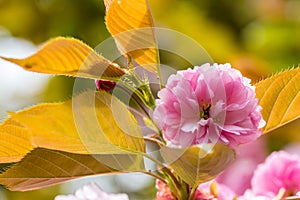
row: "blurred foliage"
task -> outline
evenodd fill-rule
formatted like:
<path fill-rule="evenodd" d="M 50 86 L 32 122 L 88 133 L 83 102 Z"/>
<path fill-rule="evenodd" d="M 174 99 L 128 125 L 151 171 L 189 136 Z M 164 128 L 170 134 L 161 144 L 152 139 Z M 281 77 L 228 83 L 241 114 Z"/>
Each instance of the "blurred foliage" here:
<path fill-rule="evenodd" d="M 109 36 L 109 34 L 106 30 L 105 25 L 103 22 L 105 10 L 103 2 L 99 0 L 20 0 L 0 0 L 0 24 L 8 29 L 14 36 L 26 38 L 38 44 L 56 36 L 70 36 L 78 38 L 86 42 L 92 46 L 94 46 Z"/>
<path fill-rule="evenodd" d="M 155 19 L 157 25 L 172 28 L 188 35 L 199 42 L 205 48 L 215 61 L 219 63 L 230 62 L 251 78 L 255 80 L 258 80 L 270 73 L 285 68 L 296 66 L 300 63 L 300 40 L 296 37 L 300 32 L 300 18 L 298 14 L 300 10 L 300 2 L 296 0 L 268 0 L 264 1 L 242 0 L 237 3 L 233 0 L 189 1 L 167 0 L 163 1 L 153 0 L 149 2 L 151 3 Z"/>
<path fill-rule="evenodd" d="M 243 74 L 251 78 L 255 82 L 273 72 L 296 66 L 300 63 L 300 31 L 300 0 L 241 0 L 237 2 L 233 0 L 212 0 L 208 1 L 200 0 L 149 0 L 157 26 L 170 28 L 188 35 L 204 47 L 214 60 L 219 63 L 230 62 L 235 67 L 241 70 Z M 92 47 L 94 47 L 109 36 L 104 24 L 105 8 L 102 0 L 0 0 L 0 25 L 9 30 L 13 36 L 25 38 L 38 44 L 56 36 L 71 36 L 81 39 Z M 288 143 L 294 141 L 300 141 L 299 131 L 300 125 L 299 120 L 275 131 L 267 136 L 271 150 L 278 150 Z M 72 94 L 74 79 L 63 77 L 55 77 L 50 83 L 45 93 L 45 101 L 59 101 L 69 99 Z M 8 199 L 53 199 L 55 187 L 26 193 L 8 192 Z M 163 61 L 175 65 L 174 61 L 166 56 Z M 188 66 L 189 64 L 183 61 L 182 64 Z M 53 195 L 47 197 L 48 193 Z M 90 86 L 91 82 L 86 84 Z"/>
<path fill-rule="evenodd" d="M 5 190 L 5 193 L 7 200 L 23 200 L 27 199 L 46 200 L 53 200 L 55 196 L 56 196 L 60 193 L 58 192 L 59 186 L 53 186 L 47 188 L 34 191 L 22 192 L 17 192 Z M 1 188 L 0 191 L 1 193 Z"/>
<path fill-rule="evenodd" d="M 296 0 L 268 0 L 264 1 L 252 0 L 240 0 L 238 4 L 232 0 L 213 0 L 209 1 L 197 0 L 163 0 L 149 0 L 157 26 L 174 29 L 186 34 L 197 41 L 205 48 L 215 61 L 220 63 L 229 62 L 241 70 L 252 79 L 258 80 L 273 71 L 288 67 L 297 66 L 300 61 L 300 40 L 297 36 L 300 32 L 300 18 L 298 14 L 300 10 L 300 2 Z M 106 31 L 104 20 L 105 12 L 104 3 L 100 0 L 0 0 L 0 26 L 6 27 L 13 35 L 26 38 L 38 44 L 56 36 L 71 36 L 81 39 L 93 47 L 111 35 Z"/>
<path fill-rule="evenodd" d="M 266 137 L 268 146 L 270 152 L 279 150 L 286 146 L 287 144 L 294 143 L 299 143 L 300 145 L 300 136 L 299 131 L 300 125 L 300 121 L 299 119 L 286 125 L 280 128 L 275 130 L 271 133 L 264 136 L 262 137 Z"/>

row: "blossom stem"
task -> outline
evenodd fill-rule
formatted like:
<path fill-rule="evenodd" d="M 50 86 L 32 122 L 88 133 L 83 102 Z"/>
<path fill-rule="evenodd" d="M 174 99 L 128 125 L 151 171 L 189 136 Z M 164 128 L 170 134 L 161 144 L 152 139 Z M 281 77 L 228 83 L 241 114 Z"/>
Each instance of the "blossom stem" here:
<path fill-rule="evenodd" d="M 153 108 L 155 105 L 155 99 L 149 86 L 149 84 L 147 80 L 146 79 L 142 81 L 137 77 L 133 69 L 128 73 L 130 74 L 125 75 L 120 79 L 119 84 L 123 86 L 129 91 L 138 96 L 139 100 L 142 101 L 143 104 L 150 109 L 154 109 Z"/>
<path fill-rule="evenodd" d="M 185 191 L 184 189 L 183 191 L 182 185 L 175 176 L 169 169 L 165 167 L 166 168 L 162 168 L 162 171 L 166 176 L 169 182 L 169 184 L 168 184 L 171 189 L 173 193 L 178 199 L 183 199 L 181 200 L 187 199 L 187 195 Z"/>
<path fill-rule="evenodd" d="M 145 136 L 147 137 L 144 137 L 144 140 L 154 143 L 160 146 L 160 147 L 165 146 L 165 145 L 166 144 L 161 141 L 157 139 L 149 137 Z"/>
<path fill-rule="evenodd" d="M 163 183 L 167 184 L 166 180 L 158 174 L 152 173 L 152 171 L 140 171 L 143 173 L 151 176 L 162 181 Z"/>
<path fill-rule="evenodd" d="M 113 93 L 115 97 L 116 96 L 120 96 L 125 93 L 126 94 L 130 96 L 131 96 L 131 101 L 133 101 L 135 105 L 139 107 L 139 109 L 145 114 L 143 114 L 136 109 L 129 105 L 128 106 L 130 109 L 139 115 L 143 117 L 147 117 L 150 118 L 149 114 L 142 104 L 139 102 L 135 95 L 131 91 L 128 87 L 123 84 L 118 83 L 115 87 L 119 89 L 119 91 L 115 90 L 116 92 Z M 122 92 L 124 93 L 119 93 Z"/>
<path fill-rule="evenodd" d="M 159 134 L 158 132 L 160 140 L 162 141 L 164 145 L 166 145 L 166 141 L 164 140 L 163 135 L 161 130 L 159 130 Z"/>
<path fill-rule="evenodd" d="M 197 188 L 197 185 L 196 185 L 190 190 L 189 195 L 189 196 L 188 200 L 194 200 L 194 196 Z"/>

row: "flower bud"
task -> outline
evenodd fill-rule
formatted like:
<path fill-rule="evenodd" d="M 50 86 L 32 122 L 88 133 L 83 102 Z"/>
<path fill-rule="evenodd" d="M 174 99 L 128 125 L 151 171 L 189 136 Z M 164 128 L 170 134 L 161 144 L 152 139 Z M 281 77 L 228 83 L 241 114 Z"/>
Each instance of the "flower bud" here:
<path fill-rule="evenodd" d="M 108 80 L 96 80 L 95 83 L 98 90 L 103 90 L 107 92 L 108 92 L 112 91 L 115 87 L 116 86 L 116 82 Z"/>

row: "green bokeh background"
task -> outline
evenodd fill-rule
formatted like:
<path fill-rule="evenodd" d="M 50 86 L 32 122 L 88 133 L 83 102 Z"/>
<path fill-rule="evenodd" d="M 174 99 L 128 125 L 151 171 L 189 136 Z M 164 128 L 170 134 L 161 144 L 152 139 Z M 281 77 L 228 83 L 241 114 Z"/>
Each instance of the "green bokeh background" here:
<path fill-rule="evenodd" d="M 202 45 L 216 62 L 221 63 L 230 62 L 235 67 L 241 70 L 243 74 L 257 81 L 272 73 L 296 66 L 300 63 L 300 0 L 241 0 L 237 1 L 233 0 L 149 0 L 155 21 L 157 26 L 173 29 L 190 36 Z M 104 20 L 105 14 L 105 8 L 102 0 L 0 0 L 0 26 L 10 31 L 13 36 L 27 39 L 37 44 L 57 36 L 71 36 L 82 40 L 93 47 L 110 36 L 106 29 Z M 69 99 L 72 95 L 73 78 L 61 77 L 53 77 L 44 94 L 44 101 L 50 102 Z M 267 136 L 270 150 L 276 150 L 288 143 L 295 141 L 300 142 L 300 136 L 296 131 L 300 126 L 298 120 Z M 60 187 L 56 186 L 36 191 L 23 193 L 6 191 L 9 200 L 37 199 L 50 200 L 57 194 Z"/>

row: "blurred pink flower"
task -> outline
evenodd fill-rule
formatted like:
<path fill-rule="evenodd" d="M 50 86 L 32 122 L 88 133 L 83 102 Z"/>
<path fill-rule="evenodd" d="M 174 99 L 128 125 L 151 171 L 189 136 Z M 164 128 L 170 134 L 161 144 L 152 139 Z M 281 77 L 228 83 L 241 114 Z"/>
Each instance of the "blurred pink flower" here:
<path fill-rule="evenodd" d="M 296 155 L 287 153 L 283 151 L 278 152 L 274 152 L 267 158 L 265 162 L 259 165 L 258 166 L 251 181 L 252 189 L 255 195 L 276 196 L 281 188 L 285 190 L 285 196 L 297 195 L 296 194 L 300 189 L 300 157 Z"/>
<path fill-rule="evenodd" d="M 235 150 L 236 150 L 236 158 L 234 162 L 228 167 L 225 170 L 220 176 L 218 176 L 216 180 L 232 189 L 237 195 L 242 195 L 245 191 L 251 187 L 251 181 L 254 172 L 258 164 L 263 162 L 267 156 L 267 151 L 266 142 L 264 138 L 260 137 L 259 139 L 249 143 L 242 145 L 238 146 Z"/>
<path fill-rule="evenodd" d="M 74 195 L 60 195 L 55 198 L 55 200 L 101 200 L 129 200 L 128 196 L 125 194 L 108 194 L 101 190 L 96 184 L 92 183 L 89 184 L 84 186 L 76 191 Z"/>
<path fill-rule="evenodd" d="M 233 200 L 236 195 L 235 194 L 231 189 L 224 185 L 219 183 L 215 182 L 216 190 L 216 194 L 211 193 L 212 189 L 212 183 L 215 181 L 209 181 L 211 182 L 204 183 L 198 186 L 198 187 L 195 193 L 194 200 Z M 157 192 L 156 199 L 154 200 L 176 200 L 176 199 L 172 194 L 171 190 L 168 185 L 167 185 L 160 180 L 157 180 L 156 183 Z"/>
<path fill-rule="evenodd" d="M 237 196 L 236 195 L 230 188 L 225 185 L 219 183 L 215 181 L 211 181 L 199 185 L 195 194 L 195 200 L 235 200 L 233 199 Z M 216 188 L 216 194 L 213 194 L 212 191 L 214 190 L 212 184 L 215 183 Z M 209 195 L 212 197 L 208 198 L 203 197 L 203 194 L 211 194 Z"/>
<path fill-rule="evenodd" d="M 247 189 L 243 196 L 238 197 L 238 200 L 272 200 L 273 198 L 269 196 L 265 196 L 261 195 L 257 196 L 252 192 L 254 191 L 248 190 Z"/>
<path fill-rule="evenodd" d="M 260 113 L 261 109 L 255 96 L 255 91 L 254 87 L 250 85 L 250 79 L 243 77 L 239 71 L 231 68 L 230 64 L 218 65 L 203 64 L 205 65 L 182 71 L 178 71 L 176 75 L 171 75 L 169 78 L 165 88 L 158 92 L 159 99 L 156 100 L 156 107 L 154 113 L 154 119 L 162 129 L 164 138 L 171 144 L 183 147 L 189 146 L 194 144 L 219 142 L 235 147 L 239 144 L 246 143 L 254 140 L 262 134 L 259 128 L 263 126 L 264 122 Z"/>

